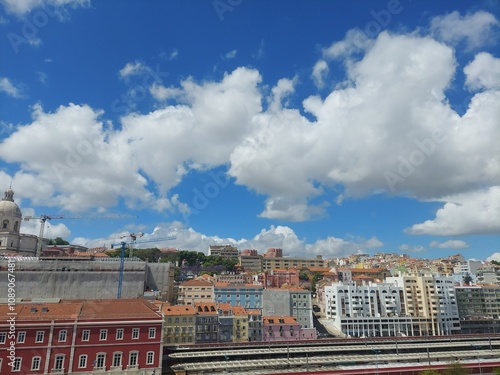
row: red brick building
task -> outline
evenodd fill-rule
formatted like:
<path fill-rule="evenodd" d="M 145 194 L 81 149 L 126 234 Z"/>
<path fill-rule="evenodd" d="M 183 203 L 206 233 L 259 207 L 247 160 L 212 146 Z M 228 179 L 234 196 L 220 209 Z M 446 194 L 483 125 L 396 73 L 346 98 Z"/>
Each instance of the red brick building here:
<path fill-rule="evenodd" d="M 106 374 L 110 371 L 128 374 L 161 374 L 163 322 L 162 315 L 154 305 L 143 299 L 123 299 L 119 300 L 64 300 L 53 303 L 17 303 L 13 316 L 7 305 L 0 305 L 0 317 L 15 317 L 15 325 L 11 326 L 5 318 L 0 323 L 0 374 Z M 11 353 L 11 344 L 15 349 L 15 353 Z"/>

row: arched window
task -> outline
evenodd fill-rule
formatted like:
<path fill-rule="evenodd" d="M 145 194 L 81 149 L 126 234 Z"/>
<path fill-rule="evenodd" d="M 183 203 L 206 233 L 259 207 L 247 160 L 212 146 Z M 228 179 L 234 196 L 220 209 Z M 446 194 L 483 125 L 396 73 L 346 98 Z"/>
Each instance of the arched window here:
<path fill-rule="evenodd" d="M 14 231 L 18 231 L 19 229 L 19 223 L 17 220 L 14 225 Z"/>
<path fill-rule="evenodd" d="M 4 229 L 8 229 L 9 222 L 6 218 L 3 222 L 2 227 Z"/>

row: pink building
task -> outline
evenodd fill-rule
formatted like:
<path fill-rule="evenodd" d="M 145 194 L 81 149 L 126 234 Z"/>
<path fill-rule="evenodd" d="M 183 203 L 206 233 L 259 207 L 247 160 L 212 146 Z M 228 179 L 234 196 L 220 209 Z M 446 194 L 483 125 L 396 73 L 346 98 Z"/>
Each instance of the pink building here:
<path fill-rule="evenodd" d="M 245 249 L 241 251 L 240 255 L 243 256 L 258 256 L 258 251 L 254 249 Z"/>
<path fill-rule="evenodd" d="M 283 250 L 280 248 L 268 248 L 266 252 L 263 256 L 267 258 L 275 258 L 279 257 L 279 258 L 283 257 Z"/>
<path fill-rule="evenodd" d="M 298 287 L 300 286 L 299 275 L 299 271 L 293 267 L 289 269 L 272 269 L 267 275 L 262 273 L 262 280 L 258 279 L 267 287 L 272 288 L 280 288 L 285 285 Z"/>
<path fill-rule="evenodd" d="M 265 316 L 263 319 L 263 341 L 271 342 L 282 341 L 309 340 L 317 340 L 317 332 L 315 328 L 301 328 L 301 325 L 297 321 L 295 317 L 289 316 Z"/>

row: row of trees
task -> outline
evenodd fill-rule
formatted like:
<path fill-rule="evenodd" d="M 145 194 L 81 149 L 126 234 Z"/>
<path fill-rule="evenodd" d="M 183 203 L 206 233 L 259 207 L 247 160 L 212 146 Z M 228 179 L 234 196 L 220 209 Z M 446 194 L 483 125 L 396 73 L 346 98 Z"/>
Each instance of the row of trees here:
<path fill-rule="evenodd" d="M 177 265 L 181 268 L 186 266 L 189 267 L 213 269 L 219 269 L 228 272 L 233 272 L 238 263 L 237 259 L 225 259 L 218 256 L 208 256 L 201 252 L 185 251 L 179 251 L 172 253 L 163 253 L 157 248 L 149 248 L 145 249 L 133 249 L 132 252 L 128 248 L 125 253 L 126 258 L 132 253 L 133 256 L 145 261 L 152 262 L 171 262 Z M 121 257 L 121 249 L 114 249 L 105 253 L 111 257 Z"/>

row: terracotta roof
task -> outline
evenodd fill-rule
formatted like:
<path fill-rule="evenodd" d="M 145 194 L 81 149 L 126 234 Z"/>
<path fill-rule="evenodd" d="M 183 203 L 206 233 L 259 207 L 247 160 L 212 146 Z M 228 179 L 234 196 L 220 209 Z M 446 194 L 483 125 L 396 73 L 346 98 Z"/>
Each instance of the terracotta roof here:
<path fill-rule="evenodd" d="M 370 268 L 372 269 L 366 268 L 351 268 L 350 270 L 353 274 L 356 273 L 377 273 L 385 271 L 387 271 L 386 269 L 382 268 Z"/>
<path fill-rule="evenodd" d="M 165 316 L 182 315 L 195 315 L 195 309 L 193 306 L 189 305 L 176 305 L 172 306 L 163 306 L 162 308 L 162 312 Z"/>
<path fill-rule="evenodd" d="M 236 315 L 248 315 L 247 309 L 246 311 L 245 308 L 241 306 L 233 306 L 233 314 Z"/>
<path fill-rule="evenodd" d="M 179 285 L 180 286 L 182 287 L 187 286 L 213 286 L 212 283 L 203 280 L 191 279 Z"/>
<path fill-rule="evenodd" d="M 289 316 L 263 316 L 263 323 L 266 324 L 298 324 L 298 323 L 295 317 Z M 281 323 L 280 320 L 284 320 Z"/>
<path fill-rule="evenodd" d="M 16 320 L 67 320 L 71 319 L 88 320 L 106 319 L 127 318 L 160 318 L 161 316 L 156 307 L 146 300 L 142 299 L 112 299 L 108 300 L 63 300 L 57 303 L 17 303 L 15 307 L 15 312 L 17 313 Z M 9 310 L 6 304 L 0 306 L 0 315 L 7 316 Z"/>
<path fill-rule="evenodd" d="M 218 306 L 219 309 L 227 310 L 231 310 L 231 304 L 229 303 L 219 303 Z"/>
<path fill-rule="evenodd" d="M 109 299 L 105 300 L 84 300 L 80 318 L 83 319 L 102 319 L 107 318 L 111 319 L 119 317 L 138 318 L 154 318 L 159 316 L 158 308 L 148 301 L 143 299 Z"/>
<path fill-rule="evenodd" d="M 9 305 L 0 305 L 0 315 L 6 317 L 8 313 L 17 312 L 16 321 L 37 320 L 72 320 L 77 318 L 81 310 L 81 303 L 37 303 L 29 304 L 17 303 L 15 307 L 15 311 L 9 311 Z"/>
<path fill-rule="evenodd" d="M 331 270 L 331 267 L 305 267 L 307 268 L 312 272 L 327 272 Z"/>
<path fill-rule="evenodd" d="M 196 302 L 194 303 L 194 307 L 195 309 L 197 314 L 204 315 L 217 315 L 217 304 L 214 302 Z"/>

